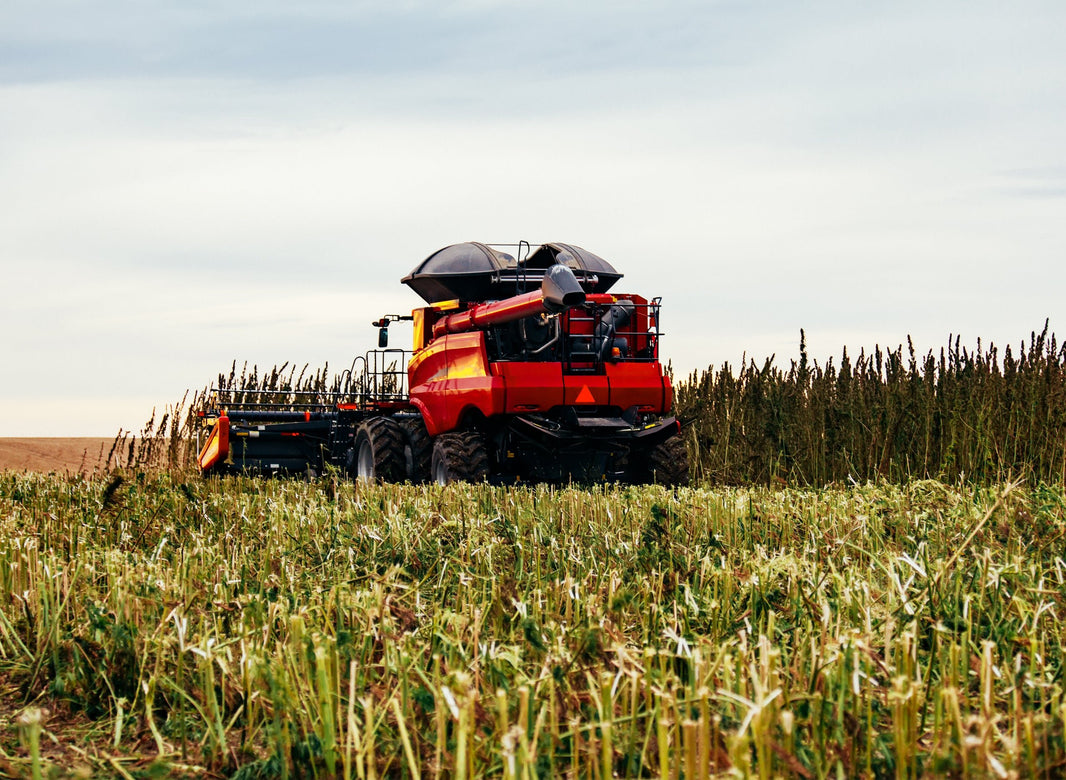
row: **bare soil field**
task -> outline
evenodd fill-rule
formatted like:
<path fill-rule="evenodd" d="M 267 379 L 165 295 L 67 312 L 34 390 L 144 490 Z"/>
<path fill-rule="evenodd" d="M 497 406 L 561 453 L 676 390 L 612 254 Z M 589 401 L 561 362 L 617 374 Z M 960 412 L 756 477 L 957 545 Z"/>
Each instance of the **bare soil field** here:
<path fill-rule="evenodd" d="M 60 437 L 24 438 L 20 437 L 0 437 L 0 470 L 32 471 L 46 473 L 51 472 L 90 473 L 96 468 L 102 468 L 114 442 L 114 438 L 75 437 L 68 438 Z"/>

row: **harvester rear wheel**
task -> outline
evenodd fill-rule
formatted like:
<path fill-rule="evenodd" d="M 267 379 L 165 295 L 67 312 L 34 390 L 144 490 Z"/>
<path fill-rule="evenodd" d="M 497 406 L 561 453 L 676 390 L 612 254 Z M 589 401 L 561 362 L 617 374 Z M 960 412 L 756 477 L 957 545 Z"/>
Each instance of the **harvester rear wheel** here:
<path fill-rule="evenodd" d="M 489 472 L 489 458 L 485 441 L 481 435 L 473 431 L 443 433 L 434 440 L 432 453 L 431 472 L 433 481 L 441 485 L 456 481 L 478 482 L 487 479 Z"/>
<path fill-rule="evenodd" d="M 397 482 L 405 479 L 404 439 L 403 432 L 398 423 L 390 418 L 381 417 L 370 419 L 361 424 L 356 433 L 351 475 L 362 481 L 380 481 Z"/>
<path fill-rule="evenodd" d="M 652 448 L 647 457 L 646 467 L 648 481 L 669 486 L 681 486 L 689 484 L 689 459 L 687 450 L 682 436 L 674 436 Z"/>
<path fill-rule="evenodd" d="M 433 441 L 429 436 L 422 417 L 405 419 L 400 423 L 404 434 L 404 456 L 406 475 L 408 479 L 414 483 L 421 483 L 427 481 L 431 474 L 431 464 L 433 449 Z"/>

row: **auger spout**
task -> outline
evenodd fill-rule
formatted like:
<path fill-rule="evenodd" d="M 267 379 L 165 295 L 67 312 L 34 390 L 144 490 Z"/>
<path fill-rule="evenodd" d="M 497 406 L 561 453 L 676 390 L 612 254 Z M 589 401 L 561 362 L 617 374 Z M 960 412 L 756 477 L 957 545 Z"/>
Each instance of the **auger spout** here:
<path fill-rule="evenodd" d="M 550 267 L 544 274 L 540 290 L 511 297 L 497 302 L 474 305 L 465 311 L 442 318 L 433 327 L 434 338 L 450 333 L 457 333 L 483 329 L 543 313 L 559 313 L 585 302 L 586 295 L 571 269 L 564 265 L 557 264 Z"/>

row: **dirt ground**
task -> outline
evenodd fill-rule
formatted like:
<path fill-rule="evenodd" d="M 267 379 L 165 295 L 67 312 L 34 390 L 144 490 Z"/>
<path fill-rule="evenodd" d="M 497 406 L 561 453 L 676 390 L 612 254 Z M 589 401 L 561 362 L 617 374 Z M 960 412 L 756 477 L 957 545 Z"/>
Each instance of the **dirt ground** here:
<path fill-rule="evenodd" d="M 68 473 L 92 473 L 95 468 L 102 468 L 114 442 L 114 438 L 28 438 L 0 437 L 0 470 L 8 470 Z"/>

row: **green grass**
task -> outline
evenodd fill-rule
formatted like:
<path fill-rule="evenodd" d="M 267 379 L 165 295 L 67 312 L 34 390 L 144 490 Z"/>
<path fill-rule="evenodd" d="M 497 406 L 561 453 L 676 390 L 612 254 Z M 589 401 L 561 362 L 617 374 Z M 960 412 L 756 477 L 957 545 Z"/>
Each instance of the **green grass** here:
<path fill-rule="evenodd" d="M 757 777 L 1060 776 L 1066 769 L 1063 611 L 1066 606 L 1066 491 L 1061 487 L 953 487 L 931 481 L 824 489 L 500 489 L 483 486 L 421 487 L 246 479 L 204 480 L 141 474 L 122 481 L 2 474 L 0 495 L 0 774 L 84 772 L 112 776 L 371 777 L 709 777 L 728 773 Z"/>

